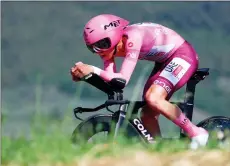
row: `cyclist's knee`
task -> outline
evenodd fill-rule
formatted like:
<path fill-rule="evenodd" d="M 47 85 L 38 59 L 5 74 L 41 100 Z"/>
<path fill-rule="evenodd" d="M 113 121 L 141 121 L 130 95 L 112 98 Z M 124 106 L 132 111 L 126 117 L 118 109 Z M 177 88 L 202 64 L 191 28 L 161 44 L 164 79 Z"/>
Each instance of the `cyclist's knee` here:
<path fill-rule="evenodd" d="M 144 97 L 145 97 L 145 99 L 147 103 L 147 105 L 150 105 L 152 109 L 153 109 L 158 112 L 160 110 L 161 106 L 162 100 L 166 100 L 167 94 L 167 92 L 160 87 L 156 85 L 153 85 L 153 86 L 149 88 Z"/>
<path fill-rule="evenodd" d="M 160 100 L 162 99 L 158 99 L 156 94 L 152 93 L 146 93 L 145 98 L 146 101 L 148 105 L 151 105 L 151 109 L 152 108 L 156 110 L 158 110 L 157 107 L 160 103 Z"/>

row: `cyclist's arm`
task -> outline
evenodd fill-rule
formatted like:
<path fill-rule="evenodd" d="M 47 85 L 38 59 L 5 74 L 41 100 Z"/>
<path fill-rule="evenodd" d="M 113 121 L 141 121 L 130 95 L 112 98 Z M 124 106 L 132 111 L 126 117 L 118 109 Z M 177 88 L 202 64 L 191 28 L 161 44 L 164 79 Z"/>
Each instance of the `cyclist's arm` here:
<path fill-rule="evenodd" d="M 114 78 L 122 78 L 126 80 L 126 85 L 129 82 L 130 78 L 135 67 L 138 59 L 139 52 L 137 51 L 129 51 L 126 56 L 122 64 L 121 69 L 119 73 L 115 73 L 112 68 L 108 68 L 116 63 L 114 61 L 106 62 L 110 66 L 104 69 L 106 70 L 102 70 L 98 68 L 94 68 L 94 72 L 102 77 L 105 81 L 109 81 Z"/>
<path fill-rule="evenodd" d="M 126 80 L 126 84 L 128 83 L 133 72 L 137 63 L 140 51 L 141 45 L 141 43 L 138 35 L 135 40 L 133 39 L 128 39 L 126 43 L 126 55 L 123 62 L 119 73 L 116 73 L 115 70 L 115 64 L 114 60 L 108 61 L 105 63 L 103 63 L 107 65 L 103 66 L 106 68 L 104 70 L 98 69 L 100 68 L 95 68 L 94 72 L 102 77 L 105 81 L 109 81 L 114 78 L 122 78 Z M 131 42 L 133 46 L 131 48 L 129 44 L 130 44 Z M 133 44 L 134 43 L 136 44 Z"/>
<path fill-rule="evenodd" d="M 104 70 L 111 73 L 116 73 L 116 66 L 114 58 L 111 59 L 106 61 L 104 61 Z"/>
<path fill-rule="evenodd" d="M 104 71 L 110 73 L 116 73 L 116 65 L 114 59 L 115 58 L 113 58 L 109 60 L 104 60 L 102 58 L 104 66 Z M 97 75 L 101 75 L 101 73 L 103 70 L 97 67 L 93 66 L 92 66 L 94 69 L 94 73 L 99 74 Z"/>

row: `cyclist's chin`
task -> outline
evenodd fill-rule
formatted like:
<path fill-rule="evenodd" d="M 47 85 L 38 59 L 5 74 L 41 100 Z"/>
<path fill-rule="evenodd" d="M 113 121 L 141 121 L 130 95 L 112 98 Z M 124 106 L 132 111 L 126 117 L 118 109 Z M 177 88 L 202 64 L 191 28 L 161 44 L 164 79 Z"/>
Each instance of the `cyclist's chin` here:
<path fill-rule="evenodd" d="M 100 54 L 99 54 L 102 58 L 104 60 L 109 60 L 113 58 L 113 49 L 112 51 Z"/>

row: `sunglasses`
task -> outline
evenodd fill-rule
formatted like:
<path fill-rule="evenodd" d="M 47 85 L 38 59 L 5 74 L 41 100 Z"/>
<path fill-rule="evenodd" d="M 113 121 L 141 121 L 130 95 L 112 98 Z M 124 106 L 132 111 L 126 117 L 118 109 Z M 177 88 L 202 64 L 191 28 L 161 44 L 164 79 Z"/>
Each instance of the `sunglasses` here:
<path fill-rule="evenodd" d="M 105 38 L 101 40 L 100 40 L 95 43 L 91 45 L 86 45 L 89 50 L 93 53 L 100 53 L 107 50 L 111 47 L 111 42 L 109 38 Z"/>

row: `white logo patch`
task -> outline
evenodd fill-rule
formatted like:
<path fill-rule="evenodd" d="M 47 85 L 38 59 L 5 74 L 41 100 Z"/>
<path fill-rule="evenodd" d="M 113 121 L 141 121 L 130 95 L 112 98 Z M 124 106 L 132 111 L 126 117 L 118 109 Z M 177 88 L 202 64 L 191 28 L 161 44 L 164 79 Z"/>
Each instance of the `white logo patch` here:
<path fill-rule="evenodd" d="M 146 57 L 151 56 L 157 55 L 156 54 L 161 52 L 162 54 L 163 52 L 163 56 L 164 55 L 171 51 L 175 46 L 175 44 L 170 44 L 166 45 L 154 46 L 152 48 L 146 56 Z"/>
<path fill-rule="evenodd" d="M 163 77 L 170 81 L 173 85 L 176 85 L 188 70 L 191 65 L 187 62 L 184 60 L 180 58 L 173 58 L 171 62 L 166 66 L 159 76 Z"/>

